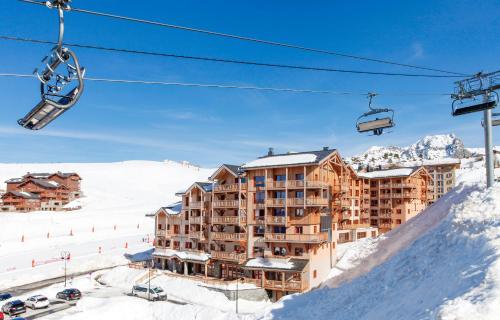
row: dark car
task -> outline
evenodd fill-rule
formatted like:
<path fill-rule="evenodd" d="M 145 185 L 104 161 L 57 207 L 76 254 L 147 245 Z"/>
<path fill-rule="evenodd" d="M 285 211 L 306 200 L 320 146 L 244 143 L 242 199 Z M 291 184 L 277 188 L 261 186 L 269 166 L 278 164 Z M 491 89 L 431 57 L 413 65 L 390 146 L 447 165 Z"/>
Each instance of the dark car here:
<path fill-rule="evenodd" d="M 15 300 L 7 303 L 3 305 L 2 310 L 4 313 L 9 315 L 10 316 L 17 315 L 26 312 L 26 307 L 24 302 L 20 300 Z"/>
<path fill-rule="evenodd" d="M 57 293 L 56 298 L 65 300 L 69 301 L 70 300 L 76 300 L 81 299 L 81 292 L 77 289 L 72 288 L 68 289 L 64 289 L 63 291 Z"/>
<path fill-rule="evenodd" d="M 0 301 L 2 301 L 12 298 L 12 295 L 9 293 L 0 293 Z"/>

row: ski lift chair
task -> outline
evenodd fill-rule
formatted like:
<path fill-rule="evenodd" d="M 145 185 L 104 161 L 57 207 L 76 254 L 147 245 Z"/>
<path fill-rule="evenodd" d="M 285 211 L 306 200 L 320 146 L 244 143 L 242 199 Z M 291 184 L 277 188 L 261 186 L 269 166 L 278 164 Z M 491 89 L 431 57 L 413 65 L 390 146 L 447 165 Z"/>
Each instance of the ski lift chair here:
<path fill-rule="evenodd" d="M 372 108 L 371 105 L 372 99 L 376 94 L 371 93 L 368 95 L 369 99 L 369 111 L 361 115 L 357 120 L 356 125 L 357 131 L 361 133 L 370 132 L 377 136 L 382 135 L 385 129 L 391 128 L 395 126 L 394 119 L 394 110 L 386 108 L 382 109 Z M 368 119 L 374 115 L 386 115 L 380 118 L 378 116 L 374 119 Z"/>
<path fill-rule="evenodd" d="M 483 111 L 490 109 L 494 109 L 498 103 L 499 95 L 494 91 L 490 92 L 492 93 L 486 95 L 486 99 L 479 103 L 476 103 L 477 99 L 474 97 L 464 97 L 457 94 L 453 95 L 454 100 L 452 104 L 452 116 L 459 116 L 471 113 Z M 469 103 L 463 101 L 465 100 L 469 100 Z"/>
<path fill-rule="evenodd" d="M 73 106 L 79 100 L 84 88 L 84 76 L 85 70 L 80 67 L 77 57 L 70 49 L 63 47 L 64 23 L 63 11 L 70 9 L 68 4 L 71 0 L 50 0 L 45 4 L 50 8 L 57 8 L 59 15 L 59 37 L 57 46 L 52 49 L 51 54 L 42 60 L 45 65 L 44 69 L 40 74 L 37 69 L 35 72 L 40 82 L 41 101 L 28 113 L 21 119 L 18 120 L 18 124 L 25 128 L 33 130 L 38 130 L 43 128 Z M 67 87 L 71 82 L 73 83 L 72 87 Z"/>

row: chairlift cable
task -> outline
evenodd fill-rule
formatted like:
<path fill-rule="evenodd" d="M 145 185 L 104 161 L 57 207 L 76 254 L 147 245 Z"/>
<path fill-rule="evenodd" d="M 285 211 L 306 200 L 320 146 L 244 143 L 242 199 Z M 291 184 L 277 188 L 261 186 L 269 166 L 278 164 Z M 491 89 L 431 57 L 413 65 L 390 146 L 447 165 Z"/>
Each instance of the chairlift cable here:
<path fill-rule="evenodd" d="M 73 43 L 69 43 L 65 42 L 64 45 L 74 47 L 99 50 L 132 54 L 157 56 L 175 58 L 203 61 L 208 61 L 225 63 L 251 65 L 263 67 L 284 68 L 309 71 L 317 71 L 330 72 L 347 73 L 373 75 L 390 76 L 415 77 L 436 78 L 462 78 L 461 76 L 451 75 L 418 74 L 406 73 L 400 73 L 384 72 L 357 70 L 336 69 L 321 67 L 305 66 L 270 63 L 245 60 L 238 60 L 221 58 L 197 56 L 183 55 L 168 53 L 137 50 L 99 46 Z M 44 40 L 0 35 L 0 39 L 4 40 L 24 42 L 40 44 L 56 44 L 56 42 Z"/>
<path fill-rule="evenodd" d="M 219 37 L 230 38 L 243 41 L 247 41 L 257 43 L 300 50 L 337 56 L 352 59 L 368 61 L 377 63 L 393 65 L 410 68 L 437 72 L 455 75 L 464 77 L 469 75 L 461 73 L 433 68 L 413 65 L 391 61 L 373 58 L 359 56 L 328 50 L 314 48 L 297 45 L 281 42 L 266 40 L 255 38 L 207 30 L 160 22 L 112 14 L 71 7 L 69 10 L 70 11 L 116 19 L 168 28 L 210 35 Z M 32 4 L 45 5 L 45 2 L 30 0 L 17 0 L 19 1 Z"/>
<path fill-rule="evenodd" d="M 102 78 L 86 77 L 82 78 L 87 81 L 114 83 L 140 84 L 153 85 L 175 86 L 188 87 L 194 87 L 213 88 L 230 89 L 255 90 L 281 92 L 304 93 L 322 94 L 343 95 L 349 95 L 366 96 L 367 92 L 346 92 L 327 90 L 316 90 L 312 89 L 290 88 L 265 87 L 251 86 L 232 85 L 224 84 L 208 84 L 198 83 L 176 82 L 153 81 L 143 80 L 114 79 L 108 78 Z M 403 95 L 410 96 L 449 96 L 449 93 L 407 93 L 403 94 L 399 93 L 394 94 L 392 93 L 377 93 L 377 95 L 395 95 L 399 96 Z M 0 77 L 32 78 L 36 78 L 36 76 L 31 74 L 7 73 L 0 73 Z"/>

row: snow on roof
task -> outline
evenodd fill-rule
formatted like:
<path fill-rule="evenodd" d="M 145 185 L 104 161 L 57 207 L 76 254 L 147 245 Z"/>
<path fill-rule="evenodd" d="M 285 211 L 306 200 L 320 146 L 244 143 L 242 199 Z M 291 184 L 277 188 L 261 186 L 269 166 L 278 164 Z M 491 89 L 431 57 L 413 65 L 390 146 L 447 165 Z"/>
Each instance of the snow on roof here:
<path fill-rule="evenodd" d="M 294 154 L 280 155 L 261 158 L 251 161 L 247 163 L 242 166 L 243 168 L 264 167 L 270 166 L 299 164 L 314 163 L 317 161 L 317 155 L 310 153 L 302 153 L 300 154 Z"/>
<path fill-rule="evenodd" d="M 246 262 L 245 267 L 250 268 L 278 269 L 287 270 L 295 270 L 302 269 L 306 265 L 301 266 L 297 259 L 284 259 L 268 258 L 258 257 L 249 260 Z"/>
<path fill-rule="evenodd" d="M 206 253 L 202 252 L 190 251 L 182 251 L 171 249 L 155 249 L 153 255 L 158 256 L 173 257 L 177 257 L 182 260 L 206 261 L 210 259 L 210 255 Z"/>
<path fill-rule="evenodd" d="M 23 178 L 13 178 L 6 180 L 5 183 L 19 183 L 23 182 Z"/>
<path fill-rule="evenodd" d="M 400 165 L 405 167 L 426 166 L 441 165 L 456 164 L 460 164 L 462 160 L 455 158 L 441 158 L 439 159 L 434 159 L 419 161 L 415 161 L 401 162 Z"/>
<path fill-rule="evenodd" d="M 183 202 L 179 201 L 164 207 L 163 208 L 167 214 L 172 215 L 178 215 L 181 211 L 182 207 L 182 203 Z"/>
<path fill-rule="evenodd" d="M 359 172 L 357 173 L 359 177 L 372 179 L 370 178 L 376 178 L 397 177 L 408 176 L 410 175 L 417 169 L 413 168 L 400 168 L 398 169 L 382 170 L 378 171 L 366 172 Z"/>
<path fill-rule="evenodd" d="M 83 203 L 82 199 L 76 199 L 72 201 L 63 206 L 63 208 L 68 209 L 78 209 L 82 208 L 83 204 Z"/>
<path fill-rule="evenodd" d="M 25 199 L 38 199 L 41 197 L 37 194 L 31 193 L 30 192 L 20 191 L 11 191 L 5 194 L 7 194 L 9 193 L 19 197 L 21 197 Z"/>

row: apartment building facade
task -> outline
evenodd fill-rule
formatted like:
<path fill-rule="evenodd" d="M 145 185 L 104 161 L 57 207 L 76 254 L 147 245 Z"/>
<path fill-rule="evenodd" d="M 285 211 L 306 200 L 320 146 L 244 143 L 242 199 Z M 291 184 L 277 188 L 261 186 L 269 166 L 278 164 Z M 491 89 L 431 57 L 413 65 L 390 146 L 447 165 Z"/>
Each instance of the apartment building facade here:
<path fill-rule="evenodd" d="M 424 161 L 422 164 L 427 170 L 432 178 L 429 184 L 430 197 L 429 198 L 429 205 L 433 204 L 436 201 L 456 186 L 456 170 L 460 168 L 460 159 L 452 159 L 442 160 L 444 159 L 437 161 Z"/>
<path fill-rule="evenodd" d="M 7 186 L 6 193 L 1 196 L 0 211 L 12 211 L 21 212 L 41 210 L 42 211 L 54 211 L 63 210 L 65 205 L 71 201 L 82 196 L 80 185 L 81 177 L 75 173 L 66 173 L 59 172 L 55 173 L 28 173 L 20 178 L 15 178 L 5 181 Z"/>
<path fill-rule="evenodd" d="M 430 196 L 429 188 L 432 178 L 427 170 L 423 167 L 417 167 L 413 168 L 402 168 L 359 173 L 358 175 L 363 181 L 363 194 L 370 196 L 364 199 L 369 199 L 370 221 L 371 226 L 378 228 L 381 233 L 387 232 L 408 221 L 426 208 L 428 204 Z"/>
<path fill-rule="evenodd" d="M 196 182 L 182 194 L 181 204 L 173 212 L 171 207 L 161 208 L 156 214 L 156 250 L 153 256 L 158 267 L 182 274 L 229 279 L 244 279 L 266 289 L 273 300 L 286 294 L 305 291 L 319 284 L 327 275 L 336 260 L 337 239 L 341 236 L 344 242 L 366 237 L 378 236 L 377 228 L 370 226 L 369 213 L 365 209 L 362 179 L 358 178 L 355 171 L 344 163 L 338 151 L 325 148 L 323 150 L 299 153 L 275 154 L 271 151 L 265 156 L 249 162 L 240 167 L 226 164 L 217 169 L 207 182 Z"/>

